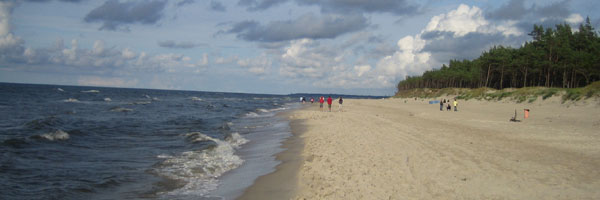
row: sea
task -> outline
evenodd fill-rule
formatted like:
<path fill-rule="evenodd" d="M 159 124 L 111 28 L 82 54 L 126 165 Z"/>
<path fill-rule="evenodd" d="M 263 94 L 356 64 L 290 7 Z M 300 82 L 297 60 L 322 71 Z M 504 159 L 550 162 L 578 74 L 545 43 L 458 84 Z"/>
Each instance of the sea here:
<path fill-rule="evenodd" d="M 17 199 L 84 199 L 88 200 L 101 199 L 235 199 L 260 176 L 272 172 L 279 163 L 273 156 L 282 150 L 280 143 L 291 136 L 289 121 L 277 114 L 301 107 L 298 96 L 187 91 L 44 85 L 0 83 L 0 199 L 6 200 Z"/>

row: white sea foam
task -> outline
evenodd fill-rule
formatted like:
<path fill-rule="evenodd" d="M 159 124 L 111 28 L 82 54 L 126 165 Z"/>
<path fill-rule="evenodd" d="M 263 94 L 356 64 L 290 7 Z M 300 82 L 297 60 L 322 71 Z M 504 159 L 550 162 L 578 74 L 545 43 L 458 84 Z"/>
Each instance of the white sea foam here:
<path fill-rule="evenodd" d="M 105 102 L 109 102 L 113 100 L 112 99 L 107 97 L 105 98 L 104 99 Z"/>
<path fill-rule="evenodd" d="M 234 154 L 237 147 L 247 141 L 243 137 L 236 133 L 232 134 L 230 142 L 222 141 L 203 134 L 199 132 L 193 132 L 185 135 L 188 140 L 195 141 L 211 141 L 216 143 L 216 147 L 194 151 L 187 151 L 175 156 L 159 155 L 158 157 L 164 159 L 155 170 L 159 174 L 173 179 L 182 180 L 187 184 L 183 187 L 164 194 L 167 198 L 172 197 L 191 195 L 196 196 L 202 196 L 206 195 L 211 191 L 217 188 L 218 184 L 218 178 L 224 173 L 240 166 L 244 161 Z"/>
<path fill-rule="evenodd" d="M 261 108 L 260 108 L 258 109 L 257 110 L 257 111 L 262 112 L 269 112 L 269 110 Z"/>
<path fill-rule="evenodd" d="M 78 102 L 80 101 L 74 98 L 69 98 L 65 100 L 62 101 L 65 102 Z"/>
<path fill-rule="evenodd" d="M 70 136 L 69 135 L 69 134 L 61 130 L 56 130 L 56 131 L 40 135 L 41 138 L 51 141 L 62 140 L 68 140 Z"/>
<path fill-rule="evenodd" d="M 248 142 L 249 140 L 241 136 L 239 133 L 235 132 L 236 133 L 232 133 L 231 135 L 227 140 L 235 149 L 242 147 L 240 146 Z"/>
<path fill-rule="evenodd" d="M 65 91 L 61 88 L 57 88 L 58 91 L 63 92 Z"/>
<path fill-rule="evenodd" d="M 191 100 L 196 101 L 204 101 L 200 98 L 196 97 L 191 97 Z"/>
<path fill-rule="evenodd" d="M 254 118 L 257 117 L 261 116 L 254 112 L 249 112 L 248 114 L 247 112 L 245 116 L 248 117 Z"/>
<path fill-rule="evenodd" d="M 101 91 L 97 90 L 85 90 L 87 91 L 82 91 L 80 92 L 87 93 L 98 93 Z"/>

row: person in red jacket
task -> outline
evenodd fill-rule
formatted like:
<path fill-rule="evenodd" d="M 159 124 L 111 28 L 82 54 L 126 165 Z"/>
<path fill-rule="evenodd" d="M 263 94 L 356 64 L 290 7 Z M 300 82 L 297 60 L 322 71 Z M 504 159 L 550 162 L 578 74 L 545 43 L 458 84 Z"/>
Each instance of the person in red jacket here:
<path fill-rule="evenodd" d="M 323 111 L 323 108 L 324 98 L 322 95 L 319 99 L 320 106 L 320 110 Z"/>
<path fill-rule="evenodd" d="M 328 104 L 329 112 L 331 112 L 332 100 L 331 96 L 328 96 L 327 102 Z"/>

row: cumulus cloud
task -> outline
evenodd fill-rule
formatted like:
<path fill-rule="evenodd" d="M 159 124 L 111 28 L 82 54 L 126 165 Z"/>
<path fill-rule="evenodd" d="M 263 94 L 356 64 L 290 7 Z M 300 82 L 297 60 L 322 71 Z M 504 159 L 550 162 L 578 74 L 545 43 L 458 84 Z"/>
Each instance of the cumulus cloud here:
<path fill-rule="evenodd" d="M 9 1 L 0 2 L 0 61 L 11 61 L 20 59 L 20 57 L 24 52 L 25 48 L 23 47 L 24 41 L 19 37 L 15 35 L 11 32 L 11 23 L 10 25 L 11 16 L 15 3 Z M 30 54 L 33 52 L 28 52 L 26 53 Z"/>
<path fill-rule="evenodd" d="M 432 17 L 427 25 L 420 33 L 413 36 L 407 36 L 401 39 L 397 43 L 397 50 L 393 54 L 383 58 L 378 61 L 374 70 L 378 72 L 379 76 L 377 78 L 383 81 L 387 85 L 394 85 L 399 80 L 408 75 L 418 75 L 427 70 L 437 67 L 451 59 L 471 59 L 476 57 L 493 45 L 501 44 L 506 45 L 519 45 L 525 41 L 525 34 L 516 27 L 516 23 L 512 21 L 491 21 L 486 19 L 481 9 L 475 6 L 459 5 L 457 8 L 448 12 Z"/>
<path fill-rule="evenodd" d="M 363 64 L 353 50 L 353 47 L 360 46 L 370 43 L 369 36 L 358 33 L 347 38 L 346 41 L 336 44 L 329 41 L 320 41 L 308 39 L 300 39 L 291 41 L 284 49 L 279 58 L 279 74 L 287 78 L 286 80 L 294 82 L 309 83 L 314 87 L 327 88 L 379 88 L 384 87 L 381 82 L 376 78 L 377 74 L 373 69 L 372 65 L 365 62 Z M 352 46 L 347 46 L 349 41 L 356 41 Z M 356 40 L 362 36 L 365 40 Z"/>
<path fill-rule="evenodd" d="M 20 54 L 13 59 L 1 59 L 0 63 L 11 64 L 21 64 L 26 63 L 32 66 L 37 66 L 41 67 L 48 66 L 55 66 L 70 67 L 75 70 L 79 70 L 88 73 L 122 73 L 145 72 L 198 72 L 205 67 L 208 57 L 195 61 L 191 57 L 180 54 L 172 54 L 174 53 L 150 55 L 144 52 L 136 52 L 128 48 L 107 47 L 104 41 L 99 40 L 94 42 L 92 48 L 79 48 L 79 41 L 74 39 L 69 46 L 64 46 L 62 40 L 57 41 L 55 47 L 34 49 L 32 48 L 27 48 Z"/>
<path fill-rule="evenodd" d="M 237 64 L 242 67 L 247 69 L 248 71 L 249 72 L 258 75 L 262 75 L 266 74 L 271 67 L 273 61 L 267 56 L 267 55 L 263 54 L 261 56 L 254 58 L 241 59 L 237 61 Z"/>
<path fill-rule="evenodd" d="M 325 15 L 317 16 L 311 13 L 308 13 L 294 20 L 280 21 L 273 21 L 266 25 L 262 25 L 255 21 L 245 21 L 234 24 L 231 29 L 226 32 L 238 35 L 236 37 L 249 41 L 271 42 L 275 42 L 299 39 L 304 38 L 314 39 L 335 38 L 341 35 L 366 28 L 368 24 L 368 20 L 363 15 Z"/>
<path fill-rule="evenodd" d="M 118 30 L 129 30 L 126 25 L 139 23 L 140 24 L 155 24 L 164 16 L 163 11 L 166 5 L 166 1 L 157 0 L 149 1 L 133 1 L 121 2 L 117 0 L 110 0 L 93 10 L 85 16 L 84 21 L 90 23 L 99 22 L 103 23 L 99 30 L 109 30 L 113 31 Z"/>

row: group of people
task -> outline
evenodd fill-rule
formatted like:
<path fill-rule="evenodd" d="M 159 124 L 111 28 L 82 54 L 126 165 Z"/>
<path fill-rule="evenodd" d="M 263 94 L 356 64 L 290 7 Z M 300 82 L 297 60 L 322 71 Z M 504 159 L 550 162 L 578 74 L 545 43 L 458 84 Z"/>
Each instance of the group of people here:
<path fill-rule="evenodd" d="M 440 111 L 443 111 L 444 104 L 447 102 L 446 110 L 449 111 L 451 110 L 451 107 L 450 100 L 449 100 L 444 99 L 440 101 Z M 458 102 L 457 102 L 455 98 L 453 102 L 454 109 L 455 113 L 457 110 Z"/>
<path fill-rule="evenodd" d="M 332 100 L 331 96 L 328 96 L 327 100 L 328 108 L 329 112 L 331 112 L 331 108 L 333 103 L 333 98 Z M 323 111 L 323 104 L 325 103 L 325 99 L 322 95 L 319 99 L 320 106 L 320 110 Z M 338 102 L 339 103 L 338 107 L 338 111 L 342 111 L 343 98 L 341 97 L 339 97 Z M 303 97 L 300 98 L 300 99 L 302 103 L 305 103 L 306 101 L 307 100 Z M 315 102 L 314 98 L 311 97 L 310 100 L 311 104 Z"/>

